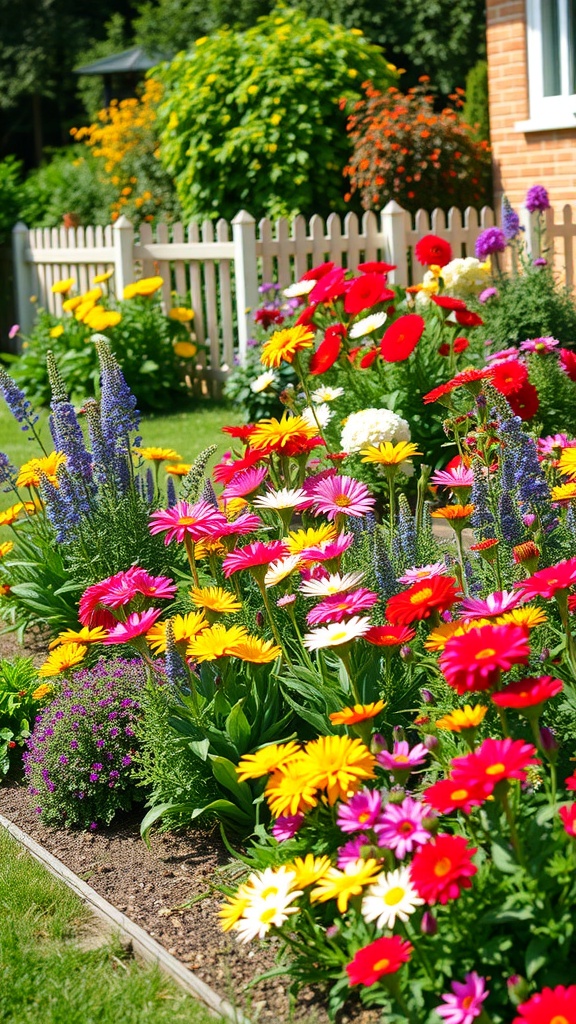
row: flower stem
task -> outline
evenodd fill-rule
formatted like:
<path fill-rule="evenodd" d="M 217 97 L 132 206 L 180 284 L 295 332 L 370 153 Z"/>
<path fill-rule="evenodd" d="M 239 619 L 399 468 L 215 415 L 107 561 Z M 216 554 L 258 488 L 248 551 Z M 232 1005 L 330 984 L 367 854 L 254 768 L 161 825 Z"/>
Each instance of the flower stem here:
<path fill-rule="evenodd" d="M 196 587 L 199 588 L 199 582 L 194 551 L 194 542 L 187 532 L 184 538 L 185 547 L 193 579 Z"/>

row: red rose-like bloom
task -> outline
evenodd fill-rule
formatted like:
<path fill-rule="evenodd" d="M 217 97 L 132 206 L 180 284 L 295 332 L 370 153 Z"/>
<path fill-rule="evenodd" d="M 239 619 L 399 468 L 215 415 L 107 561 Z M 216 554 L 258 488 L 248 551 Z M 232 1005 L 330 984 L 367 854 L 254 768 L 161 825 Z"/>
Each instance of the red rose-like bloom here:
<path fill-rule="evenodd" d="M 437 576 L 416 583 L 404 591 L 390 598 L 386 607 L 386 618 L 395 625 L 408 625 L 415 621 L 428 618 L 433 610 L 443 612 L 450 608 L 461 596 L 456 579 L 448 576 Z"/>
<path fill-rule="evenodd" d="M 548 599 L 553 598 L 558 591 L 566 590 L 576 583 L 576 556 L 548 568 L 541 569 L 526 579 L 513 585 L 521 590 L 523 595 L 526 600 L 539 596 Z"/>
<path fill-rule="evenodd" d="M 357 952 L 354 957 L 353 961 L 345 967 L 349 977 L 350 985 L 362 984 L 369 987 L 376 982 L 384 975 L 394 973 L 405 963 L 409 961 L 413 948 L 409 942 L 395 935 L 390 937 L 382 937 Z"/>
<path fill-rule="evenodd" d="M 381 626 L 373 626 L 362 638 L 375 646 L 399 646 L 410 642 L 416 634 L 415 630 L 405 626 L 395 626 L 386 624 Z"/>
<path fill-rule="evenodd" d="M 460 372 L 451 380 L 427 393 L 423 398 L 424 404 L 429 404 L 450 393 L 459 387 L 467 385 L 492 378 L 494 371 L 494 367 L 486 367 L 482 369 L 470 368 Z"/>
<path fill-rule="evenodd" d="M 427 234 L 420 239 L 415 246 L 414 251 L 416 258 L 420 264 L 426 266 L 435 265 L 443 267 L 451 261 L 452 257 L 452 249 L 450 243 L 434 234 Z"/>
<path fill-rule="evenodd" d="M 389 264 L 383 261 L 369 261 L 367 262 L 359 263 L 357 267 L 358 270 L 364 273 L 376 273 L 385 274 L 396 269 L 396 265 Z"/>
<path fill-rule="evenodd" d="M 426 789 L 423 795 L 427 804 L 442 814 L 447 814 L 459 809 L 463 810 L 466 814 L 470 813 L 471 809 L 484 803 L 486 799 L 486 794 L 479 786 L 468 784 L 450 778 L 441 780 Z"/>
<path fill-rule="evenodd" d="M 282 324 L 285 318 L 282 312 L 278 309 L 274 307 L 262 307 L 255 311 L 254 318 L 255 322 L 260 324 L 266 330 L 273 324 Z"/>
<path fill-rule="evenodd" d="M 309 303 L 330 302 L 343 295 L 346 289 L 344 271 L 340 268 L 335 268 L 321 277 L 308 296 Z"/>
<path fill-rule="evenodd" d="M 539 408 L 539 399 L 537 389 L 531 382 L 527 380 L 518 391 L 508 396 L 508 401 L 515 415 L 519 415 L 522 420 L 527 421 L 533 418 L 536 414 Z"/>
<path fill-rule="evenodd" d="M 318 375 L 327 371 L 336 361 L 340 353 L 343 338 L 347 332 L 343 324 L 338 323 L 327 328 L 323 340 L 316 351 L 312 355 L 309 366 L 309 372 L 314 375 Z"/>
<path fill-rule="evenodd" d="M 474 787 L 482 788 L 487 795 L 491 794 L 496 784 L 505 779 L 515 779 L 526 781 L 526 768 L 537 765 L 541 762 L 535 757 L 536 749 L 533 745 L 520 740 L 487 738 L 473 753 L 453 759 L 451 763 L 451 776 L 453 781 Z"/>
<path fill-rule="evenodd" d="M 365 369 L 370 367 L 378 356 L 379 352 L 378 348 L 372 348 L 365 353 L 362 357 L 360 361 L 360 368 Z"/>
<path fill-rule="evenodd" d="M 468 310 L 455 311 L 455 320 L 459 325 L 469 327 L 482 326 L 484 322 L 478 314 Z"/>
<path fill-rule="evenodd" d="M 437 902 L 444 904 L 459 897 L 461 888 L 471 888 L 471 878 L 478 869 L 472 862 L 472 857 L 476 852 L 476 848 L 469 848 L 464 837 L 439 833 L 434 841 L 427 843 L 418 850 L 413 859 L 410 870 L 412 882 L 419 895 L 429 904 Z"/>
<path fill-rule="evenodd" d="M 501 671 L 508 671 L 514 664 L 527 664 L 530 651 L 528 640 L 528 632 L 524 627 L 514 624 L 497 626 L 488 625 L 473 629 L 460 636 L 454 636 L 449 639 L 440 658 L 440 666 L 448 683 L 461 695 L 471 691 L 481 691 L 489 689 L 497 682 Z"/>
<path fill-rule="evenodd" d="M 539 705 L 546 700 L 558 695 L 563 690 L 563 684 L 561 680 L 548 676 L 542 676 L 533 678 L 527 678 L 510 684 L 503 690 L 492 695 L 492 700 L 498 707 L 522 709 Z"/>
<path fill-rule="evenodd" d="M 465 301 L 446 295 L 431 295 L 430 298 L 439 307 L 452 311 L 462 311 L 466 310 L 466 305 Z"/>
<path fill-rule="evenodd" d="M 559 356 L 561 368 L 571 380 L 576 382 L 576 352 L 570 350 L 565 348 L 559 349 Z"/>
<path fill-rule="evenodd" d="M 467 337 L 458 337 L 454 339 L 453 345 L 454 353 L 458 354 L 464 351 L 469 347 L 470 343 Z"/>
<path fill-rule="evenodd" d="M 554 989 L 544 988 L 541 992 L 534 995 L 526 1002 L 519 1005 L 518 1010 L 521 1016 L 514 1018 L 513 1024 L 576 1024 L 576 984 L 568 987 L 560 985 Z"/>
<path fill-rule="evenodd" d="M 493 386 L 502 394 L 506 396 L 519 391 L 528 378 L 528 372 L 526 366 L 517 360 L 513 359 L 496 365 L 492 379 Z"/>
<path fill-rule="evenodd" d="M 564 806 L 559 809 L 559 814 L 562 820 L 566 833 L 572 837 L 576 838 L 576 803 L 572 803 L 570 806 Z"/>
<path fill-rule="evenodd" d="M 346 312 L 351 315 L 356 315 L 383 301 L 384 294 L 388 291 L 384 277 L 380 274 L 372 273 L 366 273 L 352 281 L 346 295 L 344 306 Z M 390 298 L 394 298 L 393 291 Z"/>
<path fill-rule="evenodd" d="M 400 317 L 390 325 L 385 332 L 381 341 L 380 348 L 381 355 L 388 362 L 402 361 L 408 357 L 417 345 L 425 329 L 425 320 L 417 314 L 407 314 Z"/>
<path fill-rule="evenodd" d="M 300 280 L 313 280 L 317 281 L 332 271 L 335 265 L 333 261 L 327 261 L 317 266 L 306 272 L 301 276 Z"/>

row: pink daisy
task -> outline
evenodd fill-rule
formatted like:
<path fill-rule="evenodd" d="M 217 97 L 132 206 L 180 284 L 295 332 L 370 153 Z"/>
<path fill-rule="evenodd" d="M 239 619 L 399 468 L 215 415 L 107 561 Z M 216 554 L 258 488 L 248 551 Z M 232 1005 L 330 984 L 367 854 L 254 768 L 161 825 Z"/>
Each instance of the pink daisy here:
<path fill-rule="evenodd" d="M 275 839 L 279 842 L 285 841 L 294 837 L 301 827 L 305 819 L 304 813 L 299 812 L 293 815 L 286 815 L 278 817 L 274 822 L 272 826 L 272 833 Z"/>
<path fill-rule="evenodd" d="M 463 983 L 455 981 L 451 983 L 452 993 L 441 995 L 445 1005 L 436 1007 L 436 1012 L 448 1024 L 473 1024 L 474 1020 L 482 1014 L 482 1004 L 489 994 L 489 990 L 485 989 L 485 980 L 474 971 L 465 975 L 465 979 Z"/>
<path fill-rule="evenodd" d="M 348 842 L 338 849 L 337 854 L 337 868 L 344 871 L 348 865 L 362 858 L 362 847 L 371 846 L 371 841 L 368 835 L 361 834 Z"/>
<path fill-rule="evenodd" d="M 353 534 L 344 533 L 339 535 L 332 541 L 325 541 L 316 546 L 305 549 L 300 552 L 300 556 L 303 561 L 311 561 L 328 562 L 340 558 L 343 553 L 352 545 L 354 539 Z"/>
<path fill-rule="evenodd" d="M 447 470 L 440 470 L 435 472 L 430 480 L 431 484 L 456 490 L 464 488 L 471 488 L 474 483 L 474 475 L 473 471 L 462 464 Z"/>
<path fill-rule="evenodd" d="M 106 591 L 101 598 L 101 603 L 111 608 L 115 608 L 126 604 L 138 594 L 148 597 L 171 599 L 175 596 L 177 587 L 172 580 L 165 576 L 153 577 L 145 570 L 138 567 L 132 567 L 124 572 L 120 572 L 112 578 Z"/>
<path fill-rule="evenodd" d="M 267 467 L 254 467 L 238 472 L 227 485 L 222 494 L 224 501 L 239 497 L 243 498 L 254 493 L 260 486 L 268 473 Z"/>
<path fill-rule="evenodd" d="M 256 541 L 242 548 L 236 549 L 228 554 L 223 561 L 223 567 L 224 573 L 227 578 L 236 572 L 246 569 L 251 570 L 266 567 L 272 562 L 287 555 L 287 546 L 282 541 L 273 541 L 266 543 Z"/>
<path fill-rule="evenodd" d="M 208 536 L 219 536 L 228 524 L 225 516 L 206 501 L 201 500 L 194 504 L 183 501 L 179 501 L 172 507 L 152 513 L 149 529 L 152 536 L 166 531 L 165 544 L 167 545 L 174 539 L 182 543 L 187 534 L 194 542 Z"/>
<path fill-rule="evenodd" d="M 407 570 L 402 576 L 397 578 L 399 583 L 410 584 L 418 582 L 438 576 L 447 574 L 447 568 L 444 562 L 438 560 L 438 562 L 419 567 L 413 567 Z"/>
<path fill-rule="evenodd" d="M 543 457 L 548 456 L 558 457 L 562 449 L 568 447 L 576 447 L 576 440 L 569 439 L 567 435 L 562 433 L 558 433 L 554 435 L 549 435 L 545 437 L 537 439 L 538 454 Z"/>
<path fill-rule="evenodd" d="M 410 771 L 415 767 L 422 765 L 425 759 L 428 755 L 428 750 L 423 744 L 418 743 L 411 750 L 407 741 L 394 741 L 393 751 L 382 750 L 377 755 L 377 761 L 386 769 L 392 771 Z"/>
<path fill-rule="evenodd" d="M 541 355 L 551 352 L 555 347 L 559 345 L 559 341 L 550 336 L 533 339 L 527 339 L 520 344 L 520 350 L 527 351 Z"/>
<path fill-rule="evenodd" d="M 459 611 L 460 617 L 475 617 L 488 618 L 498 616 L 513 609 L 518 605 L 522 598 L 517 592 L 509 591 L 503 591 L 490 594 L 485 599 L 467 598 L 461 602 Z"/>
<path fill-rule="evenodd" d="M 323 480 L 332 478 L 337 475 L 337 470 L 333 467 L 323 470 L 316 474 L 305 479 L 302 484 L 302 488 L 307 494 L 312 495 L 318 483 Z"/>
<path fill-rule="evenodd" d="M 375 499 L 365 484 L 351 477 L 345 476 L 336 476 L 327 478 L 319 482 L 312 492 L 316 513 L 325 514 L 329 520 L 334 520 L 337 515 L 356 517 L 363 517 L 375 507 Z"/>
<path fill-rule="evenodd" d="M 364 789 L 353 795 L 347 803 L 340 803 L 337 816 L 337 824 L 343 832 L 351 833 L 357 831 L 374 828 L 380 817 L 382 810 L 382 796 L 378 790 Z"/>
<path fill-rule="evenodd" d="M 226 527 L 217 534 L 219 538 L 251 533 L 263 525 L 262 521 L 256 514 L 248 512 L 243 512 L 234 520 L 227 523 Z"/>
<path fill-rule="evenodd" d="M 517 348 L 511 347 L 505 350 L 501 350 L 486 356 L 486 361 L 492 365 L 504 362 L 510 359 L 516 359 L 518 356 Z"/>
<path fill-rule="evenodd" d="M 101 642 L 106 645 L 125 643 L 129 643 L 134 639 L 146 633 L 154 624 L 161 614 L 162 610 L 151 608 L 141 613 L 133 613 L 129 615 L 125 622 L 117 622 L 115 626 L 110 630 L 107 636 Z"/>
<path fill-rule="evenodd" d="M 354 615 L 373 607 L 378 600 L 378 594 L 364 588 L 360 588 L 355 591 L 345 594 L 335 594 L 327 597 L 312 609 L 307 616 L 308 625 L 313 625 L 323 622 L 339 622 L 349 616 Z"/>
<path fill-rule="evenodd" d="M 379 845 L 393 850 L 397 858 L 401 860 L 408 854 L 428 842 L 431 838 L 430 834 L 424 827 L 422 823 L 425 817 L 430 816 L 430 808 L 408 796 L 399 804 L 388 803 L 374 829 L 378 836 Z"/>

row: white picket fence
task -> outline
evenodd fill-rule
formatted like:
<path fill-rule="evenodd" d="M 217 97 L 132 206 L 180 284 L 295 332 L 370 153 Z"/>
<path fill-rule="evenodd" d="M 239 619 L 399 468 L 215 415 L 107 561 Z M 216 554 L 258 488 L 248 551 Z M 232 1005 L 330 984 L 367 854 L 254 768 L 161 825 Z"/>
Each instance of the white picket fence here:
<path fill-rule="evenodd" d="M 31 229 L 20 223 L 13 229 L 13 256 L 17 301 L 17 319 L 24 334 L 31 329 L 35 313 L 29 297 L 35 294 L 38 304 L 59 315 L 63 298 L 50 290 L 55 282 L 74 276 L 79 292 L 87 289 L 95 275 L 112 269 L 111 291 L 121 299 L 125 285 L 142 276 L 157 274 L 163 277 L 162 300 L 166 311 L 178 301 L 189 301 L 195 313 L 193 328 L 199 342 L 207 346 L 207 357 L 201 359 L 201 376 L 216 383 L 224 379 L 236 356 L 242 361 L 253 326 L 252 313 L 260 303 L 259 284 L 276 281 L 284 288 L 312 266 L 327 259 L 352 268 L 360 261 L 382 259 L 397 266 L 389 276 L 390 282 L 403 285 L 420 281 L 424 271 L 412 254 L 418 239 L 431 231 L 450 241 L 455 256 L 473 255 L 476 238 L 482 230 L 495 224 L 495 213 L 486 206 L 478 213 L 475 209 L 425 212 L 419 209 L 414 218 L 394 201 L 390 201 L 379 216 L 369 211 L 360 220 L 352 212 L 343 219 L 332 213 L 325 222 L 320 217 L 271 220 L 266 218 L 258 222 L 244 210 L 229 224 L 225 221 L 183 224 L 142 225 L 138 234 L 124 215 L 107 227 Z M 546 243 L 554 255 L 555 267 L 568 287 L 574 287 L 574 245 L 576 230 L 570 205 L 564 207 L 560 224 L 555 221 L 553 209 L 547 212 Z M 525 238 L 532 256 L 540 254 L 535 218 L 524 211 Z"/>

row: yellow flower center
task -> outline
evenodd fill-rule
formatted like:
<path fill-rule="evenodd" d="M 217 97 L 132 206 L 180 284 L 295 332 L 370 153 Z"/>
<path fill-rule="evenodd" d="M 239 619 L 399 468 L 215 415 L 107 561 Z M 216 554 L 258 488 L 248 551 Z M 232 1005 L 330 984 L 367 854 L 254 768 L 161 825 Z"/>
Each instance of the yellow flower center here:
<path fill-rule="evenodd" d="M 395 754 L 394 759 L 396 763 L 409 763 L 409 758 L 407 755 L 401 754 Z"/>
<path fill-rule="evenodd" d="M 412 822 L 406 821 L 401 824 L 399 828 L 399 832 L 405 835 L 410 835 L 414 830 L 414 826 Z"/>
<path fill-rule="evenodd" d="M 482 660 L 487 659 L 493 657 L 496 653 L 495 648 L 486 648 L 481 651 L 477 652 L 475 656 L 476 660 Z"/>
<path fill-rule="evenodd" d="M 472 996 L 466 996 L 462 1001 L 462 1008 L 465 1009 L 469 1009 L 473 1002 L 474 997 Z"/>
<path fill-rule="evenodd" d="M 497 763 L 490 766 L 486 769 L 486 774 L 491 775 L 496 775 L 500 774 L 505 771 L 505 765 L 502 763 Z"/>
<path fill-rule="evenodd" d="M 271 907 L 261 912 L 259 919 L 261 923 L 266 924 L 270 923 L 273 919 L 276 913 L 276 907 Z"/>
<path fill-rule="evenodd" d="M 332 634 L 332 642 L 337 643 L 337 642 L 346 638 L 346 632 L 344 631 L 339 631 L 341 632 L 336 632 Z"/>
<path fill-rule="evenodd" d="M 267 889 L 263 890 L 260 895 L 263 900 L 271 896 L 277 895 L 279 890 L 276 886 L 269 886 Z"/>
<path fill-rule="evenodd" d="M 196 517 L 185 516 L 179 518 L 178 523 L 179 526 L 183 526 L 194 525 L 197 521 Z"/>
<path fill-rule="evenodd" d="M 346 495 L 342 494 L 335 498 L 335 504 L 341 507 L 347 507 L 351 505 L 351 499 Z"/>
<path fill-rule="evenodd" d="M 454 800 L 461 800 L 465 799 L 468 795 L 468 790 L 464 789 L 456 789 L 451 794 L 451 798 Z"/>
<path fill-rule="evenodd" d="M 410 603 L 414 605 L 425 602 L 432 596 L 433 592 L 432 588 L 428 587 L 421 590 L 414 594 L 410 598 Z"/>
<path fill-rule="evenodd" d="M 369 820 L 370 816 L 369 812 L 362 812 L 358 817 L 358 819 L 359 823 L 363 824 L 367 821 Z"/>
<path fill-rule="evenodd" d="M 385 971 L 390 965 L 390 960 L 387 958 L 383 958 L 379 960 L 374 964 L 373 969 L 376 971 Z"/>
<path fill-rule="evenodd" d="M 451 870 L 452 864 L 451 860 L 447 857 L 443 857 L 438 861 L 433 870 L 435 875 L 440 878 L 445 876 Z"/>
<path fill-rule="evenodd" d="M 397 886 L 390 889 L 384 896 L 384 903 L 389 906 L 394 906 L 401 902 L 406 894 L 406 890 L 399 886 Z"/>
<path fill-rule="evenodd" d="M 568 1019 L 563 1015 L 556 1015 L 550 1020 L 550 1024 L 569 1024 Z"/>

